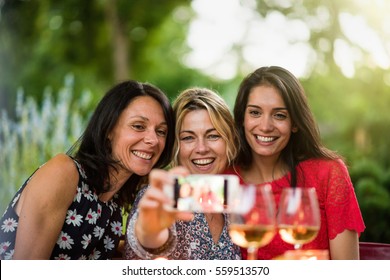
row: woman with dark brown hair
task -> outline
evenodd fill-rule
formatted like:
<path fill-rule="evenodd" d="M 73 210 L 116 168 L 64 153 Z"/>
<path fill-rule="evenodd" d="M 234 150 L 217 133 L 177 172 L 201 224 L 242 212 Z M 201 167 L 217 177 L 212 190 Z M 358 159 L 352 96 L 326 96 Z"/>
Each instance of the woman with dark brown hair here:
<path fill-rule="evenodd" d="M 67 154 L 58 154 L 36 170 L 26 181 L 16 194 L 0 221 L 0 258 L 5 259 L 112 259 L 122 234 L 122 208 L 126 208 L 132 203 L 138 187 L 143 180 L 147 180 L 147 176 L 153 167 L 164 168 L 171 160 L 174 137 L 174 120 L 172 108 L 166 95 L 159 89 L 151 84 L 134 81 L 125 81 L 111 88 L 102 99 L 93 114 L 82 136 Z"/>
<path fill-rule="evenodd" d="M 303 246 L 304 249 L 327 249 L 331 259 L 359 259 L 358 237 L 365 227 L 347 168 L 340 155 L 326 148 L 321 142 L 319 130 L 309 107 L 304 90 L 297 78 L 284 68 L 276 66 L 259 68 L 247 76 L 240 85 L 234 108 L 234 116 L 241 143 L 241 147 L 232 172 L 240 176 L 242 183 L 249 183 L 259 185 L 267 183 L 271 184 L 277 205 L 279 201 L 281 192 L 285 188 L 300 187 L 315 187 L 319 202 L 321 215 L 321 226 L 317 237 L 311 242 Z M 293 246 L 282 241 L 279 235 L 276 235 L 272 242 L 259 250 L 259 259 L 272 259 L 288 250 L 292 250 Z"/>

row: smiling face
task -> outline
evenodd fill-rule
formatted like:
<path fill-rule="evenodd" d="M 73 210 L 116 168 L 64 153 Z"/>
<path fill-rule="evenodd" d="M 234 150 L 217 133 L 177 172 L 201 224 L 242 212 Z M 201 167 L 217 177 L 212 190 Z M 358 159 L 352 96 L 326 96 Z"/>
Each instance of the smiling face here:
<path fill-rule="evenodd" d="M 297 130 L 292 127 L 292 122 L 289 113 L 283 100 L 280 94 L 274 87 L 261 85 L 253 88 L 250 92 L 244 118 L 245 135 L 254 157 L 273 157 L 277 159 L 282 151 L 287 145 L 291 135 L 292 131 Z"/>
<path fill-rule="evenodd" d="M 142 176 L 148 174 L 159 158 L 165 146 L 167 131 L 168 129 L 162 109 L 159 103 L 151 97 L 147 96 L 142 96 L 134 99 L 121 114 L 118 121 L 109 135 L 112 149 L 113 158 L 119 160 L 124 172 L 130 175 L 134 173 Z"/>
<path fill-rule="evenodd" d="M 206 109 L 198 109 L 188 112 L 185 116 L 182 123 L 179 134 L 179 164 L 184 166 L 189 169 L 190 173 L 195 174 L 215 174 L 222 173 L 226 168 L 228 162 L 226 152 L 226 143 L 222 138 L 213 125 Z"/>

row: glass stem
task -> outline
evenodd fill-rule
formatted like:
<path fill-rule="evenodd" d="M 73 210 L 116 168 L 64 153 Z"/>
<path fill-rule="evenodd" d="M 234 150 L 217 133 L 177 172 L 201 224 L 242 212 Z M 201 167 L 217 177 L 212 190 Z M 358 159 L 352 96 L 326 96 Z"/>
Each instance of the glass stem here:
<path fill-rule="evenodd" d="M 247 254 L 247 259 L 250 260 L 257 260 L 257 258 L 258 248 L 254 247 L 248 247 L 247 252 L 248 256 Z"/>
<path fill-rule="evenodd" d="M 294 249 L 296 250 L 300 250 L 301 249 L 303 245 L 301 244 L 294 244 Z"/>

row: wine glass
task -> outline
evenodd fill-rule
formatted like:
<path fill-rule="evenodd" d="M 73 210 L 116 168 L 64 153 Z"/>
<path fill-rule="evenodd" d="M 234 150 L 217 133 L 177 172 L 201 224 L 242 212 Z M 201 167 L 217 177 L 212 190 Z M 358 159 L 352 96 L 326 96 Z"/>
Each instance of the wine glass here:
<path fill-rule="evenodd" d="M 303 245 L 312 241 L 317 235 L 320 228 L 320 212 L 315 188 L 304 188 L 294 187 L 292 188 L 286 188 L 282 190 L 277 217 L 277 221 L 280 237 L 286 242 L 293 245 L 295 250 L 301 249 Z"/>
<path fill-rule="evenodd" d="M 272 240 L 276 232 L 276 228 L 275 205 L 272 191 L 270 185 L 257 186 L 251 185 L 242 185 L 238 193 L 235 194 L 233 201 L 230 205 L 229 222 L 229 234 L 233 242 L 239 246 L 248 249 L 248 260 L 256 260 L 257 256 L 258 248 L 265 246 Z"/>

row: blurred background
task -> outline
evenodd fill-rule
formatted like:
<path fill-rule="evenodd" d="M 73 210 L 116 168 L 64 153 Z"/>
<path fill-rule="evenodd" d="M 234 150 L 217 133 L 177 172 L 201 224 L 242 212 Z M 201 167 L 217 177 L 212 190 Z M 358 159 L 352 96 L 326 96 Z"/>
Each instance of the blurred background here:
<path fill-rule="evenodd" d="M 342 154 L 346 159 L 367 228 L 360 241 L 390 242 L 390 116 L 388 112 L 390 101 L 390 0 L 330 0 L 326 1 L 304 0 L 168 0 L 161 1 L 145 0 L 69 0 L 65 1 L 45 0 L 0 0 L 0 212 L 4 211 L 13 194 L 36 168 L 57 153 L 65 152 L 80 135 L 92 111 L 105 92 L 118 81 L 134 79 L 155 84 L 166 92 L 172 101 L 182 89 L 194 86 L 208 87 L 220 93 L 232 108 L 241 79 L 258 67 L 269 65 L 283 66 L 299 77 L 304 86 L 326 145 Z"/>

